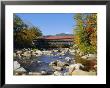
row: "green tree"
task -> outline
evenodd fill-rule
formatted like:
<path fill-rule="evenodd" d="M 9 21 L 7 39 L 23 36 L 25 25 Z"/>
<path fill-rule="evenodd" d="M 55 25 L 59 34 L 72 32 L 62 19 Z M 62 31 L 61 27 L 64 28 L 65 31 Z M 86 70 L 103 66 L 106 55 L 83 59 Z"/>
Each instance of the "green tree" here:
<path fill-rule="evenodd" d="M 13 22 L 14 32 L 18 32 L 22 29 L 27 28 L 27 25 L 23 22 L 21 18 L 15 14 L 13 16 Z"/>
<path fill-rule="evenodd" d="M 38 38 L 38 37 L 42 35 L 42 32 L 36 27 L 29 27 L 29 25 L 25 24 L 21 18 L 16 15 L 14 15 L 14 22 L 13 20 L 14 24 L 14 48 L 28 48 L 33 47 L 33 43 L 32 45 L 33 40 Z"/>

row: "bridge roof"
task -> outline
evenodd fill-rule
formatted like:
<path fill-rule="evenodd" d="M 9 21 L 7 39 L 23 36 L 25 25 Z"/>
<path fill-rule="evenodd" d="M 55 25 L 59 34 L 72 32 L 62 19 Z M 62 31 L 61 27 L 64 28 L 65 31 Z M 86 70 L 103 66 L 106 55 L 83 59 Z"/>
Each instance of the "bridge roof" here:
<path fill-rule="evenodd" d="M 44 36 L 43 39 L 53 40 L 66 39 L 73 39 L 73 36 Z"/>

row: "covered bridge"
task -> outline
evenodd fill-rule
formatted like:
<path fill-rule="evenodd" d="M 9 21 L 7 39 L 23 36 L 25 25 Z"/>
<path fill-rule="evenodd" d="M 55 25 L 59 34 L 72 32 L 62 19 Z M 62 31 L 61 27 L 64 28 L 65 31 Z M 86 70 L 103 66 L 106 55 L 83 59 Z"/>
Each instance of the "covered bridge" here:
<path fill-rule="evenodd" d="M 36 47 L 41 48 L 64 48 L 69 47 L 73 45 L 73 36 L 43 36 L 41 37 L 40 37 L 37 39 L 33 41 L 36 46 Z"/>

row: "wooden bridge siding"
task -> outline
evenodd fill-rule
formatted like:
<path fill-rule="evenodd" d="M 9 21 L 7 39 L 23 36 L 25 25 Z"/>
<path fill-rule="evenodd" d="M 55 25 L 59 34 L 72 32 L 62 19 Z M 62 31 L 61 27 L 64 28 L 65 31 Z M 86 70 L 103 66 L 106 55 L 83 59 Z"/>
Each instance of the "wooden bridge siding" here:
<path fill-rule="evenodd" d="M 72 45 L 73 43 L 73 41 L 71 40 L 36 40 L 35 43 L 36 46 L 40 48 L 47 48 L 53 45 L 53 46 L 57 46 L 68 45 Z"/>

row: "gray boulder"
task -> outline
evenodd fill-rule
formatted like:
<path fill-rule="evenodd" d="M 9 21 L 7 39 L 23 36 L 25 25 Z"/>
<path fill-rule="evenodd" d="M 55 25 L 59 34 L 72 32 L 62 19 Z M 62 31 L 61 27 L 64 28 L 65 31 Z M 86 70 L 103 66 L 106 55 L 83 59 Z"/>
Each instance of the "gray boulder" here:
<path fill-rule="evenodd" d="M 14 71 L 19 72 L 26 72 L 26 70 L 22 67 L 16 70 Z"/>
<path fill-rule="evenodd" d="M 13 69 L 15 70 L 19 68 L 20 68 L 20 64 L 16 61 L 14 61 L 13 65 L 14 63 L 14 68 Z"/>
<path fill-rule="evenodd" d="M 62 76 L 64 74 L 60 73 L 62 72 L 56 71 L 54 73 L 55 76 Z"/>
<path fill-rule="evenodd" d="M 76 71 L 80 70 L 82 70 L 80 69 L 85 67 L 80 63 L 76 63 L 78 64 L 71 64 L 69 67 L 69 73 L 70 75 L 73 71 L 78 70 Z"/>

